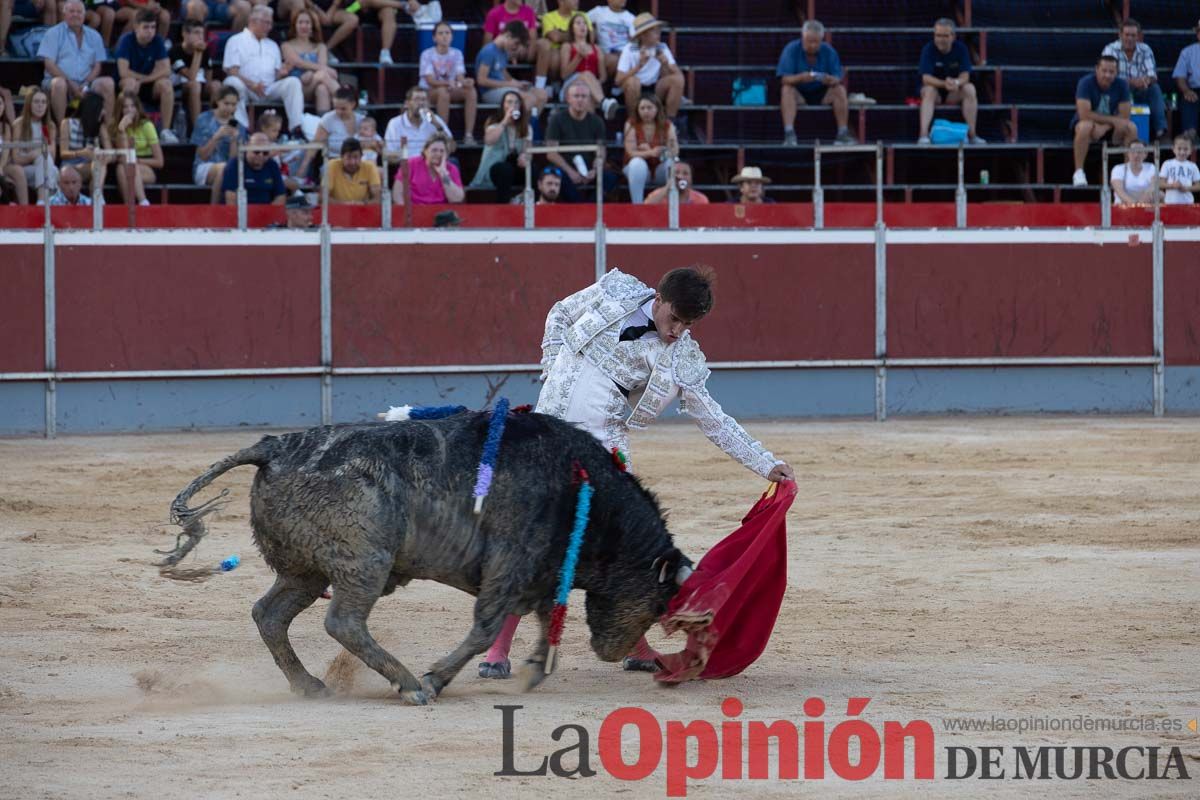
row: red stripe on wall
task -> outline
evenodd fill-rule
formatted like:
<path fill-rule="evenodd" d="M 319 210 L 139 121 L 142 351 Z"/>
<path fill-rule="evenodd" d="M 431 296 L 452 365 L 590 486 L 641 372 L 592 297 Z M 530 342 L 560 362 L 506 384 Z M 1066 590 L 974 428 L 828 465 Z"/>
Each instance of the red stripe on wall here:
<path fill-rule="evenodd" d="M 589 244 L 497 245 L 338 245 L 333 248 L 333 324 L 334 364 L 338 367 L 520 363 L 538 363 L 546 316 L 554 302 L 594 282 L 593 246 Z"/>
<path fill-rule="evenodd" d="M 860 359 L 874 356 L 874 245 L 728 245 L 653 247 L 626 245 L 608 247 L 608 266 L 631 272 L 654 287 L 664 273 L 672 268 L 702 263 L 717 270 L 714 313 L 696 324 L 694 333 L 709 359 L 719 361 L 757 360 Z"/>
<path fill-rule="evenodd" d="M 1166 242 L 1164 246 L 1164 354 L 1169 365 L 1200 365 L 1200 242 Z"/>
<path fill-rule="evenodd" d="M 888 245 L 888 355 L 892 357 L 930 357 L 1113 356 L 1152 355 L 1152 250 L 1148 241 L 1135 246 L 1046 244 L 982 245 Z"/>
<path fill-rule="evenodd" d="M 59 368 L 64 370 L 193 369 L 308 366 L 319 365 L 320 348 L 319 248 L 257 246 L 249 249 L 221 246 L 187 247 L 150 246 L 124 247 L 59 247 L 56 254 Z"/>
<path fill-rule="evenodd" d="M 43 249 L 41 245 L 4 245 L 0 279 L 4 288 L 0 293 L 0 371 L 26 372 L 45 370 L 45 338 Z"/>

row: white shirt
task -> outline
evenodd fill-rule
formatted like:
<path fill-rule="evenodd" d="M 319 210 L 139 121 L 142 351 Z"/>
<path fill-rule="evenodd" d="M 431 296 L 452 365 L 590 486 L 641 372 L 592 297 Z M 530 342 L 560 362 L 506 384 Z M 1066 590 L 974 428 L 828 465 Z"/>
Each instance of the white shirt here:
<path fill-rule="evenodd" d="M 277 81 L 277 71 L 282 63 L 280 47 L 268 37 L 259 40 L 248 28 L 228 39 L 223 58 L 223 67 L 227 70 L 232 67 L 239 67 L 239 76 L 245 82 L 260 82 L 269 86 Z"/>
<path fill-rule="evenodd" d="M 635 17 L 630 11 L 615 12 L 604 3 L 588 11 L 588 16 L 591 20 L 596 33 L 597 43 L 602 52 L 618 52 L 630 41 Z"/>
<path fill-rule="evenodd" d="M 629 327 L 640 326 L 647 326 L 653 318 L 653 307 L 654 299 L 652 298 L 641 306 L 628 317 L 624 321 L 621 328 L 622 332 Z M 653 337 L 659 336 L 656 331 L 647 330 L 640 338 Z"/>
<path fill-rule="evenodd" d="M 1136 175 L 1129 169 L 1127 164 L 1119 164 L 1114 166 L 1111 171 L 1111 182 L 1122 181 L 1125 192 L 1130 195 L 1136 197 L 1145 193 L 1150 187 L 1156 174 L 1154 164 L 1143 162 L 1140 172 Z M 1122 203 L 1121 198 L 1114 192 L 1112 201 L 1116 204 Z"/>
<path fill-rule="evenodd" d="M 1190 187 L 1200 182 L 1200 170 L 1195 163 L 1173 158 L 1160 164 L 1160 173 L 1163 183 L 1180 183 L 1186 187 Z M 1168 204 L 1194 204 L 1194 197 L 1190 191 L 1173 189 L 1168 189 L 1166 193 L 1164 202 Z"/>
<path fill-rule="evenodd" d="M 642 68 L 636 74 L 638 79 L 644 87 L 650 87 L 657 83 L 661 74 L 662 66 L 656 56 L 652 56 Z M 630 41 L 622 51 L 618 63 L 617 69 L 619 73 L 629 72 L 636 66 L 640 58 L 640 49 L 636 42 Z M 668 63 L 672 65 L 676 64 L 675 58 L 665 43 L 659 43 L 666 55 Z"/>
<path fill-rule="evenodd" d="M 448 125 L 436 114 L 430 113 L 431 121 L 427 122 L 423 118 L 418 125 L 413 125 L 408 118 L 407 111 L 402 111 L 399 115 L 390 120 L 385 131 L 384 137 L 386 150 L 394 152 L 400 152 L 402 138 L 407 138 L 407 153 L 410 158 L 421 154 L 422 149 L 427 139 L 440 131 L 447 136 L 453 138 Z"/>

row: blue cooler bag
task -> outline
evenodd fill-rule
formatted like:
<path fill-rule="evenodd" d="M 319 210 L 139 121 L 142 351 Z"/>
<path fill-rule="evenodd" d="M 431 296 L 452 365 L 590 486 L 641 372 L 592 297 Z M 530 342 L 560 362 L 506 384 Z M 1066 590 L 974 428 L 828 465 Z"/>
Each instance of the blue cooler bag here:
<path fill-rule="evenodd" d="M 933 123 L 930 132 L 930 139 L 933 144 L 942 145 L 954 145 L 967 142 L 969 127 L 966 123 L 954 123 L 937 118 Z"/>

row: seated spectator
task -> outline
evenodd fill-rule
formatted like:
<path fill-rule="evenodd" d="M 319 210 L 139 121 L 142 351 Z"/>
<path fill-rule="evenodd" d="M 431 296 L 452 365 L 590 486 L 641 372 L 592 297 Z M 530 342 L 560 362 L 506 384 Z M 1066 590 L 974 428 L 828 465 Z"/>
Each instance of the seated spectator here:
<path fill-rule="evenodd" d="M 342 144 L 339 158 L 333 159 L 327 164 L 324 177 L 325 184 L 329 187 L 329 198 L 331 202 L 342 204 L 374 204 L 379 202 L 381 191 L 381 182 L 379 172 L 375 165 L 363 159 L 363 148 L 357 139 L 349 137 Z"/>
<path fill-rule="evenodd" d="M 929 131 L 937 104 L 961 104 L 964 121 L 968 126 L 968 140 L 971 145 L 987 144 L 976 132 L 978 97 L 975 86 L 971 81 L 972 63 L 970 54 L 965 44 L 956 40 L 955 22 L 945 17 L 935 21 L 933 41 L 925 45 L 920 56 L 919 69 L 921 81 L 920 132 L 917 144 L 930 145 Z"/>
<path fill-rule="evenodd" d="M 513 194 L 513 187 L 520 182 L 519 174 L 527 167 L 528 156 L 523 152 L 530 137 L 529 117 L 523 106 L 520 94 L 510 89 L 504 95 L 499 107 L 486 123 L 484 135 L 484 148 L 476 175 L 468 187 L 481 190 L 495 189 L 497 203 L 508 203 Z"/>
<path fill-rule="evenodd" d="M 64 21 L 52 27 L 47 31 L 38 48 L 37 55 L 42 60 L 45 71 L 42 88 L 48 90 L 54 118 L 61 121 L 66 115 L 69 100 L 80 99 L 90 90 L 103 96 L 110 118 L 114 111 L 115 95 L 113 79 L 100 75 L 102 63 L 108 55 L 98 32 L 84 26 L 84 8 L 82 0 L 66 0 L 63 7 Z"/>
<path fill-rule="evenodd" d="M 674 175 L 680 204 L 710 204 L 707 196 L 691 187 L 693 183 L 692 170 L 688 162 L 676 161 L 674 165 Z M 646 198 L 646 204 L 669 204 L 669 186 L 663 186 L 651 192 Z"/>
<path fill-rule="evenodd" d="M 224 86 L 220 80 L 214 79 L 206 42 L 204 23 L 186 19 L 181 28 L 181 42 L 172 48 L 169 57 L 172 67 L 172 84 L 182 88 L 183 99 L 186 103 L 189 122 L 193 126 L 203 111 L 205 86 L 211 103 L 215 103 L 218 91 Z"/>
<path fill-rule="evenodd" d="M 569 27 L 571 18 L 578 12 L 579 0 L 558 0 L 556 10 L 542 14 L 540 21 L 542 36 L 536 42 L 535 88 L 545 90 L 549 75 L 559 76 L 561 69 L 563 46 L 570 41 Z M 585 17 L 586 24 L 591 28 L 591 19 Z"/>
<path fill-rule="evenodd" d="M 1182 50 L 1172 75 L 1179 90 L 1181 101 L 1180 105 L 1183 134 L 1189 137 L 1194 143 L 1197 139 L 1198 120 L 1200 120 L 1200 62 L 1200 41 L 1189 45 Z M 1200 21 L 1193 29 L 1200 40 Z"/>
<path fill-rule="evenodd" d="M 242 153 L 243 163 L 243 184 L 246 194 L 247 205 L 283 205 L 287 197 L 287 191 L 278 164 L 270 158 L 268 152 L 254 147 L 269 144 L 268 138 L 262 133 L 253 133 Z M 225 205 L 237 205 L 238 169 L 235 156 L 227 162 L 222 173 L 222 188 Z"/>
<path fill-rule="evenodd" d="M 1181 134 L 1175 137 L 1173 144 L 1173 152 L 1175 157 L 1160 164 L 1160 188 L 1165 190 L 1165 204 L 1191 204 L 1195 202 L 1191 190 L 1200 180 L 1200 169 L 1191 159 L 1193 147 L 1191 138 Z"/>
<path fill-rule="evenodd" d="M 529 31 L 522 22 L 509 22 L 501 34 L 480 50 L 475 62 L 475 82 L 483 102 L 498 105 L 506 91 L 514 89 L 520 93 L 525 107 L 530 111 L 531 116 L 536 117 L 549 97 L 544 89 L 532 88 L 529 82 L 515 80 L 508 71 L 509 59 L 515 59 L 522 47 L 528 46 L 530 42 Z"/>
<path fill-rule="evenodd" d="M 252 6 L 248 0 L 185 0 L 186 19 L 202 23 L 211 21 L 215 26 L 228 27 L 235 32 L 241 32 L 246 26 Z"/>
<path fill-rule="evenodd" d="M 191 137 L 191 143 L 197 147 L 193 164 L 193 179 L 196 185 L 212 187 L 211 203 L 216 204 L 220 203 L 224 166 L 237 155 L 238 144 L 247 141 L 249 131 L 234 118 L 238 102 L 238 93 L 231 87 L 222 87 L 211 110 L 203 112 L 196 120 Z"/>
<path fill-rule="evenodd" d="M 110 47 L 112 43 L 113 29 L 119 4 L 116 0 L 93 0 L 90 8 L 86 9 L 85 16 L 85 24 L 98 31 L 106 48 Z M 4 14 L 0 10 L 0 15 Z"/>
<path fill-rule="evenodd" d="M 789 43 L 782 52 L 777 68 L 777 75 L 781 80 L 781 113 L 785 135 L 784 144 L 794 146 L 798 144 L 794 126 L 800 102 L 810 105 L 826 104 L 832 107 L 837 129 L 835 144 L 856 144 L 856 139 L 848 132 L 848 97 L 842 81 L 843 71 L 838 54 L 832 46 L 824 42 L 825 28 L 818 20 L 807 20 L 802 27 L 802 37 Z"/>
<path fill-rule="evenodd" d="M 391 53 L 397 28 L 397 11 L 403 11 L 411 17 L 412 23 L 417 25 L 438 23 L 442 18 L 442 9 L 438 0 L 422 4 L 416 0 L 362 0 L 363 7 L 377 11 L 380 22 L 381 41 L 382 47 L 379 57 L 379 64 L 384 65 L 394 64 Z"/>
<path fill-rule="evenodd" d="M 82 193 L 83 179 L 78 171 L 73 166 L 65 165 L 59 173 L 58 184 L 58 190 L 49 198 L 49 206 L 92 206 L 92 200 L 88 195 Z"/>
<path fill-rule="evenodd" d="M 560 66 L 564 93 L 577 81 L 588 87 L 594 103 L 598 104 L 607 120 L 612 120 L 617 109 L 616 99 L 605 96 L 603 85 L 607 80 L 606 66 L 595 43 L 595 35 L 586 15 L 576 12 L 571 17 L 568 30 L 569 39 L 564 45 L 561 51 Z"/>
<path fill-rule="evenodd" d="M 103 99 L 94 94 L 89 94 L 81 101 L 77 115 L 66 118 L 60 124 L 58 137 L 60 162 L 64 168 L 70 165 L 91 187 L 103 187 L 106 176 L 106 165 L 111 160 L 109 156 L 95 157 L 95 150 L 108 150 L 112 148 L 112 142 L 106 124 Z M 93 161 L 98 161 L 99 169 L 93 177 Z"/>
<path fill-rule="evenodd" d="M 358 29 L 360 22 L 357 13 L 348 11 L 345 7 L 353 6 L 353 1 L 339 0 L 281 0 L 277 7 L 278 18 L 290 20 L 293 14 L 302 9 L 307 9 L 315 18 L 318 26 L 322 28 L 329 27 L 335 28 L 325 43 L 331 58 L 337 47 L 350 37 Z"/>
<path fill-rule="evenodd" d="M 248 126 L 247 99 L 261 102 L 268 99 L 282 100 L 287 117 L 288 130 L 298 137 L 302 136 L 301 127 L 304 103 L 302 84 L 298 78 L 284 74 L 281 49 L 269 36 L 272 24 L 272 14 L 269 6 L 255 6 L 250 14 L 246 29 L 228 39 L 224 52 L 223 68 L 226 74 L 225 83 L 237 90 L 240 100 L 236 117 L 243 126 Z"/>
<path fill-rule="evenodd" d="M 358 112 L 358 96 L 351 87 L 342 87 L 335 92 L 333 110 L 323 115 L 314 138 L 314 143 L 326 145 L 326 152 L 338 153 L 345 139 L 356 135 L 364 115 Z M 307 179 L 312 161 L 315 157 L 316 151 L 309 150 L 304 153 L 303 159 L 295 175 L 302 180 Z"/>
<path fill-rule="evenodd" d="M 149 11 L 154 14 L 157 28 L 165 34 L 169 33 L 171 20 L 169 12 L 156 0 L 118 0 L 119 6 L 115 14 L 115 21 L 123 24 L 122 36 L 134 31 L 138 23 L 138 15 L 143 11 Z"/>
<path fill-rule="evenodd" d="M 648 13 L 643 13 L 636 16 L 631 40 L 622 52 L 618 64 L 614 87 L 624 94 L 627 115 L 633 116 L 643 91 L 651 91 L 663 101 L 668 117 L 676 119 L 683 95 L 684 78 L 676 63 L 673 55 L 667 45 L 661 42 L 661 23 Z"/>
<path fill-rule="evenodd" d="M 646 183 L 650 180 L 657 185 L 666 183 L 668 169 L 667 158 L 677 156 L 679 149 L 675 127 L 667 117 L 660 99 L 654 95 L 645 95 L 638 102 L 635 116 L 627 121 L 624 132 L 624 173 L 627 179 L 632 203 L 639 204 L 643 202 Z"/>
<path fill-rule="evenodd" d="M 558 204 L 560 196 L 563 178 L 562 170 L 554 166 L 545 166 L 539 176 L 536 185 L 536 196 L 535 205 Z M 519 204 L 524 202 L 523 192 L 513 198 L 512 203 Z"/>
<path fill-rule="evenodd" d="M 379 165 L 383 163 L 384 141 L 377 131 L 377 124 L 375 119 L 369 116 L 364 116 L 359 123 L 357 131 L 357 137 L 364 151 L 363 156 L 365 160 L 373 164 Z"/>
<path fill-rule="evenodd" d="M 1075 170 L 1072 181 L 1074 186 L 1087 186 L 1087 180 L 1083 167 L 1090 144 L 1111 134 L 1115 145 L 1120 146 L 1136 138 L 1136 128 L 1129 118 L 1131 103 L 1128 84 L 1116 76 L 1117 71 L 1116 60 L 1113 56 L 1102 55 L 1097 61 L 1094 72 L 1080 79 L 1075 93 L 1077 110 L 1071 122 L 1074 135 L 1074 160 Z"/>
<path fill-rule="evenodd" d="M 287 41 L 281 46 L 281 55 L 285 66 L 290 68 L 288 75 L 297 78 L 301 83 L 304 97 L 312 101 L 317 114 L 325 114 L 331 109 L 333 96 L 339 87 L 337 72 L 328 64 L 328 53 L 315 13 L 307 9 L 300 9 L 292 15 Z"/>
<path fill-rule="evenodd" d="M 756 204 L 773 203 L 774 201 L 766 196 L 765 186 L 771 183 L 771 179 L 763 175 L 761 168 L 748 166 L 743 168 L 739 174 L 733 178 L 732 183 L 738 187 L 740 195 L 734 202 L 740 204 Z"/>
<path fill-rule="evenodd" d="M 28 204 L 28 186 L 23 167 L 14 160 L 14 156 L 17 151 L 6 149 L 0 149 L 0 182 L 6 183 L 6 194 L 12 197 L 16 203 L 23 205 Z M 14 142 L 14 126 L 9 120 L 11 109 L 11 99 L 0 96 L 0 144 Z"/>
<path fill-rule="evenodd" d="M 1145 205 L 1154 203 L 1154 197 L 1158 190 L 1157 175 L 1154 165 L 1145 163 L 1146 152 L 1144 143 L 1136 139 L 1128 145 L 1129 149 L 1125 156 L 1125 163 L 1112 166 L 1110 182 L 1113 192 L 1114 205 Z"/>
<path fill-rule="evenodd" d="M 1127 19 L 1120 28 L 1119 39 L 1107 45 L 1102 54 L 1112 56 L 1116 59 L 1118 67 L 1118 77 L 1126 81 L 1129 85 L 1133 102 L 1148 105 L 1150 109 L 1152 138 L 1156 140 L 1164 135 L 1167 127 L 1163 94 L 1157 80 L 1155 59 L 1151 47 L 1140 41 L 1142 32 L 1141 24 L 1133 19 Z"/>
<path fill-rule="evenodd" d="M 164 39 L 157 32 L 157 12 L 143 8 L 138 14 L 133 31 L 122 35 L 117 44 L 116 54 L 121 94 L 137 94 L 143 105 L 157 103 L 161 113 L 162 141 L 168 144 L 179 144 L 171 129 L 174 110 L 174 87 L 172 83 L 169 52 Z"/>
<path fill-rule="evenodd" d="M 607 5 L 601 4 L 591 9 L 588 14 L 596 33 L 596 42 L 602 54 L 607 75 L 616 75 L 620 54 L 629 42 L 634 25 L 634 15 L 626 10 L 627 0 L 607 0 Z"/>
<path fill-rule="evenodd" d="M 487 14 L 483 26 L 483 45 L 489 44 L 502 33 L 508 24 L 513 21 L 520 21 L 527 29 L 531 42 L 537 38 L 538 19 L 534 8 L 523 0 L 504 0 L 492 8 Z M 529 48 L 530 51 L 537 50 L 534 46 Z"/>
<path fill-rule="evenodd" d="M 435 134 L 424 142 L 422 153 L 408 161 L 411 202 L 415 205 L 457 203 L 463 202 L 465 194 L 458 168 L 448 160 L 450 140 L 442 134 Z M 405 204 L 403 171 L 397 173 L 393 189 L 393 202 L 401 205 Z"/>
<path fill-rule="evenodd" d="M 421 152 L 427 139 L 435 135 L 443 135 L 449 142 L 449 147 L 453 152 L 453 137 L 448 126 L 443 119 L 428 109 L 428 93 L 419 86 L 412 86 L 406 94 L 405 108 L 401 113 L 389 121 L 384 134 L 386 149 L 393 152 L 401 152 L 401 143 L 406 140 L 407 153 Z"/>
<path fill-rule="evenodd" d="M 111 125 L 110 138 L 117 149 L 134 149 L 136 156 L 136 165 L 133 191 L 139 205 L 150 205 L 143 186 L 156 180 L 155 170 L 164 167 L 164 156 L 154 124 L 146 115 L 137 93 L 122 93 L 119 116 Z M 116 170 L 118 186 L 125 202 L 129 204 L 131 195 L 125 168 L 121 166 Z"/>
<path fill-rule="evenodd" d="M 47 27 L 54 26 L 58 20 L 58 4 L 52 0 L 0 0 L 0 59 L 8 58 L 6 46 L 13 16 L 38 20 Z"/>
<path fill-rule="evenodd" d="M 434 46 L 421 52 L 419 67 L 419 86 L 425 90 L 436 106 L 438 116 L 446 120 L 449 116 L 451 102 L 461 102 L 464 106 L 465 128 L 463 142 L 468 145 L 475 144 L 474 132 L 476 120 L 477 96 L 473 80 L 467 77 L 463 53 L 456 48 L 451 47 L 454 32 L 448 22 L 438 22 L 434 29 Z"/>
<path fill-rule="evenodd" d="M 301 190 L 300 169 L 306 153 L 311 151 L 301 150 L 290 150 L 288 151 L 272 151 L 271 156 L 278 164 L 289 194 Z M 271 145 L 296 143 L 283 130 L 283 122 L 280 114 L 274 109 L 267 109 L 257 118 L 257 130 L 265 134 Z"/>
<path fill-rule="evenodd" d="M 54 162 L 57 141 L 56 130 L 51 120 L 48 95 L 43 89 L 36 88 L 27 93 L 21 116 L 14 127 L 12 142 L 17 143 L 28 143 L 36 146 L 31 148 L 13 150 L 12 162 L 22 169 L 26 185 L 35 189 L 34 195 L 39 203 L 43 203 L 57 181 L 57 168 Z M 43 154 L 43 144 L 46 150 Z"/>
<path fill-rule="evenodd" d="M 315 228 L 312 216 L 313 207 L 309 202 L 307 196 L 301 192 L 288 196 L 284 204 L 286 219 L 285 224 L 273 223 L 266 227 L 271 228 L 280 228 L 306 230 Z"/>
<path fill-rule="evenodd" d="M 567 108 L 558 110 L 551 116 L 546 133 L 547 146 L 603 144 L 607 136 L 604 121 L 590 110 L 591 98 L 589 90 L 582 84 L 577 83 L 567 91 Z M 562 197 L 564 202 L 574 203 L 584 201 L 581 191 L 586 185 L 596 185 L 597 177 L 593 153 L 569 154 L 570 163 L 562 153 L 550 152 L 547 159 L 563 171 L 567 179 L 563 182 Z M 618 175 L 606 169 L 600 177 L 603 192 L 607 194 L 617 187 Z"/>

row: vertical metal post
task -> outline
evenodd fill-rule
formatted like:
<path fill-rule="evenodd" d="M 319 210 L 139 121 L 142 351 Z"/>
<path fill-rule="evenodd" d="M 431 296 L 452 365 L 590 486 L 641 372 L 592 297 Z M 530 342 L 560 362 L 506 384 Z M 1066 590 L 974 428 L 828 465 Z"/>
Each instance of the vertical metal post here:
<path fill-rule="evenodd" d="M 103 229 L 103 184 L 96 179 L 99 173 L 100 157 L 94 154 L 91 162 L 90 193 L 92 200 L 92 229 L 98 231 Z"/>
<path fill-rule="evenodd" d="M 956 228 L 965 228 L 967 217 L 967 200 L 964 179 L 964 150 L 963 143 L 960 141 L 957 151 L 957 184 L 955 197 L 956 219 Z"/>
<path fill-rule="evenodd" d="M 53 194 L 51 191 L 50 171 L 51 157 L 47 142 L 43 141 L 41 147 L 41 152 L 43 179 L 41 187 L 35 188 L 35 195 L 39 188 L 45 192 L 44 202 L 44 226 L 47 230 L 51 228 L 51 211 L 50 198 Z"/>
<path fill-rule="evenodd" d="M 525 169 L 525 185 L 523 194 L 524 226 L 525 230 L 534 228 L 534 195 L 532 185 L 532 179 L 533 159 L 531 154 L 528 154 Z"/>
<path fill-rule="evenodd" d="M 881 141 L 877 141 L 876 150 L 876 226 L 883 226 L 883 146 Z"/>
<path fill-rule="evenodd" d="M 323 370 L 321 380 L 321 414 L 322 424 L 327 425 L 332 423 L 332 361 L 331 274 L 331 234 L 327 216 L 324 212 L 320 229 L 320 293 L 321 315 L 321 363 Z"/>
<path fill-rule="evenodd" d="M 819 229 L 824 229 L 824 193 L 822 185 L 821 166 L 821 142 L 817 139 L 814 149 L 814 186 L 812 195 L 814 218 L 814 228 Z"/>
<path fill-rule="evenodd" d="M 49 204 L 47 199 L 46 207 L 47 213 L 43 242 L 44 300 L 44 334 L 45 368 L 52 376 L 56 371 L 56 280 L 54 232 L 49 219 Z M 45 387 L 45 438 L 56 438 L 56 379 L 49 377 Z"/>
<path fill-rule="evenodd" d="M 605 275 L 607 258 L 606 253 L 606 234 L 603 217 L 604 203 L 603 171 L 605 156 L 605 149 L 601 145 L 595 154 L 594 168 L 596 172 L 595 183 L 597 215 L 595 229 L 595 277 L 597 281 Z"/>
<path fill-rule="evenodd" d="M 668 159 L 667 179 L 668 193 L 668 227 L 672 230 L 679 230 L 679 193 L 675 177 L 675 165 L 676 163 L 674 159 Z"/>
<path fill-rule="evenodd" d="M 392 196 L 388 173 L 388 160 L 385 153 L 381 158 L 381 164 L 383 171 L 382 177 L 381 198 L 381 228 L 389 231 L 392 227 Z"/>
<path fill-rule="evenodd" d="M 237 157 L 237 192 L 236 196 L 237 204 L 237 222 L 239 230 L 246 230 L 247 226 L 247 201 L 244 184 L 244 153 L 239 153 Z"/>
<path fill-rule="evenodd" d="M 887 300 L 886 227 L 881 221 L 876 224 L 875 233 L 875 358 L 886 361 L 887 351 Z M 877 421 L 887 420 L 887 370 L 885 362 L 876 366 L 875 387 L 875 417 Z"/>
<path fill-rule="evenodd" d="M 1102 144 L 1102 162 L 1101 185 L 1100 199 L 1101 203 L 1101 227 L 1106 229 L 1111 227 L 1111 209 L 1112 203 L 1111 192 L 1108 179 L 1108 144 L 1106 140 Z"/>
<path fill-rule="evenodd" d="M 1153 391 L 1154 417 L 1162 417 L 1165 411 L 1165 372 L 1164 337 L 1164 225 L 1157 218 L 1153 224 L 1153 338 L 1154 354 L 1157 360 L 1154 366 Z"/>
<path fill-rule="evenodd" d="M 1161 206 L 1160 197 L 1160 192 L 1157 187 L 1158 176 L 1160 175 L 1160 162 L 1161 152 L 1159 146 L 1155 143 L 1154 148 L 1155 190 L 1153 194 L 1154 200 L 1153 209 L 1154 217 L 1153 217 L 1155 225 L 1160 222 L 1160 210 Z"/>

